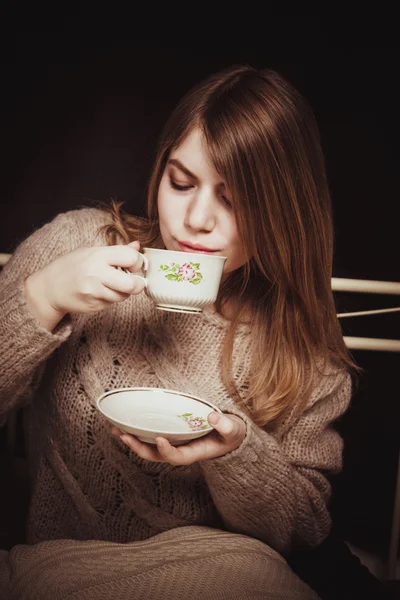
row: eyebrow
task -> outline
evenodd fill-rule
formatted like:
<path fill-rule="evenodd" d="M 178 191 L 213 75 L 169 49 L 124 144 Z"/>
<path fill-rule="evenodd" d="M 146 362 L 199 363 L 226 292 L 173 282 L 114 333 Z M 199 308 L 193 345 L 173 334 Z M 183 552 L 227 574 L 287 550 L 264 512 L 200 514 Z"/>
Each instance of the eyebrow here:
<path fill-rule="evenodd" d="M 199 181 L 198 177 L 194 174 L 182 163 L 177 159 L 173 158 L 169 159 L 167 164 L 173 165 L 181 171 L 187 176 L 197 182 Z M 217 185 L 219 186 L 218 187 L 222 188 L 226 188 L 225 187 L 224 181 Z"/>
<path fill-rule="evenodd" d="M 176 167 L 180 170 L 186 175 L 196 181 L 198 181 L 198 179 L 196 175 L 195 175 L 177 159 L 169 159 L 167 164 L 170 164 Z"/>

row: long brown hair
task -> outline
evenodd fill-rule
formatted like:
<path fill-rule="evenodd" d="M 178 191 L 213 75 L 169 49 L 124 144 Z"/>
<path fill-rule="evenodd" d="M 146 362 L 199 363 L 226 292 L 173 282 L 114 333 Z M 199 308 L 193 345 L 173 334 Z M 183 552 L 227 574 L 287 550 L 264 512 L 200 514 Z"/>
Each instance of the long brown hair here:
<path fill-rule="evenodd" d="M 225 180 L 231 193 L 234 212 L 240 236 L 250 261 L 229 275 L 221 286 L 216 309 L 222 313 L 226 302 L 233 299 L 236 306 L 226 338 L 221 360 L 223 381 L 237 402 L 247 408 L 260 426 L 276 423 L 291 413 L 300 411 L 307 402 L 317 375 L 326 370 L 356 368 L 345 345 L 337 317 L 331 286 L 333 245 L 333 229 L 330 197 L 318 129 L 312 110 L 300 93 L 281 76 L 272 70 L 260 70 L 240 64 L 213 75 L 190 90 L 173 111 L 162 133 L 149 186 L 146 220 L 126 214 L 116 202 L 112 205 L 113 225 L 107 227 L 108 243 L 115 243 L 119 236 L 127 242 L 137 238 L 143 246 L 164 247 L 158 225 L 157 202 L 158 189 L 169 155 L 195 127 L 201 130 L 214 168 Z M 245 314 L 251 316 L 253 370 L 246 398 L 242 398 L 234 383 L 232 375 L 232 356 L 235 333 Z"/>

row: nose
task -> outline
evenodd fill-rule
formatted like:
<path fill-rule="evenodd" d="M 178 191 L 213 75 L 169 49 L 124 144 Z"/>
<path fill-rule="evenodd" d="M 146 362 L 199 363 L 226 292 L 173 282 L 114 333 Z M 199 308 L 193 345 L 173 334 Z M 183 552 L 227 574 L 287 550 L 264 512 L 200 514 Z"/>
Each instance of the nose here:
<path fill-rule="evenodd" d="M 212 194 L 204 190 L 204 191 L 196 193 L 191 199 L 187 207 L 185 217 L 185 226 L 190 229 L 198 231 L 208 232 L 212 231 L 215 225 L 215 206 Z"/>

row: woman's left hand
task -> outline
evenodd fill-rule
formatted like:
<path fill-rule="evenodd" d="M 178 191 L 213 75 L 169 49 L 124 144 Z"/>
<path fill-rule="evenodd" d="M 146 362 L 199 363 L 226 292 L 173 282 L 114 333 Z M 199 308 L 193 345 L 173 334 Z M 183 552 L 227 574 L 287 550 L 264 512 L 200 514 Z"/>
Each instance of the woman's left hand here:
<path fill-rule="evenodd" d="M 168 440 L 162 437 L 156 437 L 156 445 L 142 442 L 132 435 L 124 433 L 113 426 L 112 433 L 117 436 L 134 452 L 143 459 L 155 462 L 167 462 L 174 466 L 187 465 L 197 462 L 222 456 L 238 448 L 245 438 L 246 432 L 245 422 L 238 416 L 212 412 L 207 419 L 215 430 L 207 435 L 176 447 L 171 445 Z"/>

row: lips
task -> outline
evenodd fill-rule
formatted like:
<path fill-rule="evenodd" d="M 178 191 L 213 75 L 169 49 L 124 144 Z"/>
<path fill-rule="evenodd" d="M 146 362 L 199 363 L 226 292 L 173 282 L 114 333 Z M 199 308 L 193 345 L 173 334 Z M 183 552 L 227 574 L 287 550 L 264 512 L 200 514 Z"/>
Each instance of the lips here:
<path fill-rule="evenodd" d="M 187 241 L 178 241 L 178 244 L 181 251 L 187 252 L 191 252 L 209 254 L 214 253 L 217 251 L 199 244 L 194 244 Z"/>

